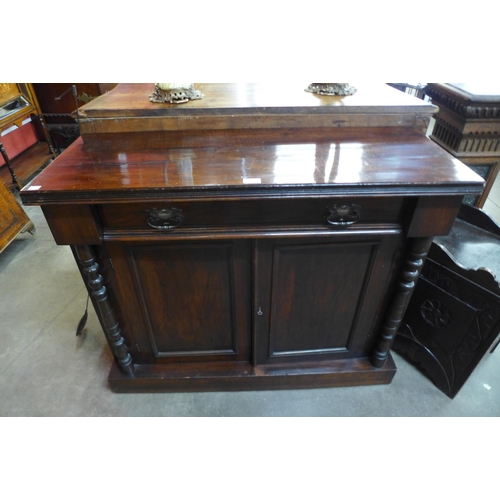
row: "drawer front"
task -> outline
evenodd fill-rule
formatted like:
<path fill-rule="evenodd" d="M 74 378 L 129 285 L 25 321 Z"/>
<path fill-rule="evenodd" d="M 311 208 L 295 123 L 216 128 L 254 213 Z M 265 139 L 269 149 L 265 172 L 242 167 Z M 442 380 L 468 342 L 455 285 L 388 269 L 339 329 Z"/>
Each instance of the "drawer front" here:
<path fill-rule="evenodd" d="M 219 201 L 178 201 L 172 202 L 160 200 L 146 203 L 100 205 L 98 209 L 104 229 L 119 230 L 173 230 L 177 227 L 188 228 L 203 228 L 268 227 L 279 226 L 284 227 L 323 226 L 342 227 L 351 225 L 382 224 L 402 224 L 403 212 L 403 197 L 359 198 L 333 198 L 325 198 Z"/>

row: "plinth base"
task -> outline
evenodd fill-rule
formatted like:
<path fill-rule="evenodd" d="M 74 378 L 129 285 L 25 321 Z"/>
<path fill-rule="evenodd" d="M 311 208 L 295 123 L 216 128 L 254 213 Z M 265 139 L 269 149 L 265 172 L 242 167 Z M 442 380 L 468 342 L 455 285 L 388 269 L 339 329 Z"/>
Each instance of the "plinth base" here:
<path fill-rule="evenodd" d="M 122 393 L 159 392 L 196 392 L 219 391 L 298 389 L 387 384 L 391 382 L 396 372 L 396 366 L 390 355 L 384 366 L 378 369 L 373 367 L 367 358 L 362 358 L 314 363 L 298 363 L 291 365 L 262 365 L 255 367 L 246 362 L 233 363 L 193 364 L 179 364 L 135 365 L 135 372 L 132 376 L 123 374 L 114 363 L 109 376 L 109 382 L 113 391 Z"/>

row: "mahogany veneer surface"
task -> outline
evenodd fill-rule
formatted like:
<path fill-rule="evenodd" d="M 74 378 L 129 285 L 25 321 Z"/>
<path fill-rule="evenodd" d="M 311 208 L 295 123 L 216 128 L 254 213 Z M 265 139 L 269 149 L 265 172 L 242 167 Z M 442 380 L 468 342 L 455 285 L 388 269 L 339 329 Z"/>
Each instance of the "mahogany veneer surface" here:
<path fill-rule="evenodd" d="M 395 369 L 389 351 L 433 236 L 448 233 L 465 194 L 482 192 L 483 179 L 426 138 L 421 130 L 436 108 L 388 87 L 361 89 L 351 98 L 326 98 L 303 92 L 306 85 L 277 93 L 269 84 L 195 84 L 206 98 L 179 106 L 148 103 L 154 85 L 122 85 L 81 108 L 82 136 L 21 192 L 25 204 L 41 204 L 57 243 L 71 244 L 116 361 L 109 378 L 112 389 L 119 391 L 215 390 L 318 387 L 391 382 Z M 182 214 L 174 225 L 157 226 L 154 211 Z M 347 210 L 349 222 L 337 214 Z"/>
<path fill-rule="evenodd" d="M 259 147 L 179 149 L 145 151 L 141 150 L 128 151 L 125 144 L 122 152 L 112 153 L 86 148 L 81 137 L 38 177 L 23 193 L 23 200 L 27 203 L 70 201 L 76 203 L 98 197 L 121 198 L 140 197 L 142 192 L 148 196 L 170 194 L 207 196 L 212 195 L 228 196 L 236 191 L 244 197 L 246 192 L 281 190 L 282 196 L 288 196 L 282 188 L 335 189 L 339 192 L 378 193 L 403 191 L 408 194 L 431 194 L 435 192 L 455 192 L 462 194 L 480 189 L 483 181 L 479 176 L 424 137 L 412 136 L 388 141 L 382 132 L 367 139 L 355 138 L 329 142 L 297 144 L 267 145 Z"/>
<path fill-rule="evenodd" d="M 435 107 L 426 102 L 414 99 L 403 93 L 395 94 L 392 89 L 383 84 L 378 84 L 362 87 L 352 96 L 323 96 L 303 91 L 309 84 L 294 83 L 278 86 L 272 83 L 196 83 L 194 87 L 204 95 L 203 99 L 191 101 L 181 105 L 151 103 L 148 96 L 154 92 L 154 83 L 142 84 L 119 84 L 117 88 L 87 104 L 82 110 L 84 117 L 94 118 L 99 117 L 163 116 L 167 115 L 174 116 L 206 114 L 211 116 L 232 113 L 236 111 L 254 115 L 261 113 L 286 114 L 297 112 L 318 114 L 332 112 L 332 108 L 345 111 L 378 114 L 390 110 L 401 114 L 418 110 L 433 111 Z"/>

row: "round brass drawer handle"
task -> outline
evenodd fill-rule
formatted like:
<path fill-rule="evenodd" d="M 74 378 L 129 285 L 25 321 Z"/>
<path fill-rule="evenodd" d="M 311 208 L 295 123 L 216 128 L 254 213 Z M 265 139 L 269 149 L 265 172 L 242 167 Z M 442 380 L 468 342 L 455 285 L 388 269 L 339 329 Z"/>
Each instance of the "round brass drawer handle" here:
<path fill-rule="evenodd" d="M 161 209 L 157 209 L 147 210 L 147 224 L 151 227 L 156 229 L 165 230 L 170 230 L 180 226 L 185 220 L 184 216 L 181 210 L 175 208 Z"/>
<path fill-rule="evenodd" d="M 336 204 L 330 207 L 327 207 L 328 213 L 326 220 L 328 224 L 339 227 L 343 227 L 351 225 L 359 221 L 361 214 L 361 206 L 354 204 L 350 204 L 338 205 Z"/>

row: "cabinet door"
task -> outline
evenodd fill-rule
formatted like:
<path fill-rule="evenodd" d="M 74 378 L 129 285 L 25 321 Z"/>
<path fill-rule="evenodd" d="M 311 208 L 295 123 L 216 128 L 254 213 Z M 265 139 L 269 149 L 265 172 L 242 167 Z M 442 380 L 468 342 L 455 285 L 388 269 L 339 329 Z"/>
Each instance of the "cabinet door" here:
<path fill-rule="evenodd" d="M 177 242 L 159 244 L 109 243 L 107 249 L 115 269 L 113 281 L 123 307 L 121 313 L 125 319 L 123 327 L 125 336 L 131 345 L 134 358 L 139 363 L 168 363 L 249 360 L 251 335 L 250 321 L 251 307 L 251 244 L 246 241 L 190 242 Z"/>
<path fill-rule="evenodd" d="M 365 356 L 369 355 L 386 301 L 385 292 L 389 285 L 393 258 L 401 240 L 401 234 L 374 235 L 334 235 L 323 238 L 301 238 L 258 241 L 256 246 L 255 291 L 255 332 L 256 364 L 294 361 L 329 360 Z"/>

